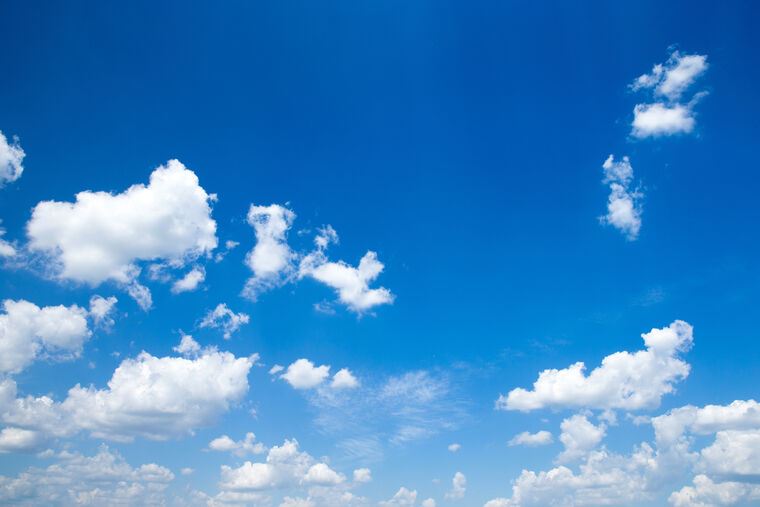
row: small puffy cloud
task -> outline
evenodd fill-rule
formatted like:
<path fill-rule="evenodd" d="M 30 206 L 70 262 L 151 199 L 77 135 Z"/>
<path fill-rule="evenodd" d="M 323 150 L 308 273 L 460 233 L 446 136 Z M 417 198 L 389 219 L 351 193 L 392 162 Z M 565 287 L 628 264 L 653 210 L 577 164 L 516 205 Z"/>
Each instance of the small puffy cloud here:
<path fill-rule="evenodd" d="M 637 239 L 641 226 L 642 209 L 641 202 L 643 195 L 640 191 L 630 189 L 633 178 L 633 169 L 627 156 L 620 161 L 616 162 L 611 154 L 605 161 L 603 165 L 605 176 L 603 182 L 609 185 L 610 191 L 607 207 L 607 214 L 599 218 L 603 224 L 611 225 L 626 235 L 627 239 L 631 241 Z"/>
<path fill-rule="evenodd" d="M 184 265 L 186 261 L 209 253 L 217 246 L 216 223 L 211 217 L 211 203 L 215 198 L 202 188 L 195 173 L 176 160 L 171 161 L 152 172 L 148 185 L 137 184 L 118 194 L 102 192 L 83 191 L 77 194 L 75 202 L 44 201 L 37 204 L 27 225 L 30 250 L 46 253 L 52 274 L 60 279 L 71 280 L 96 286 L 108 280 L 112 280 L 126 287 L 131 296 L 144 306 L 150 303 L 149 290 L 136 281 L 140 271 L 139 262 L 163 260 L 176 267 Z"/>
<path fill-rule="evenodd" d="M 367 483 L 372 480 L 371 471 L 369 468 L 361 468 L 353 470 L 353 478 L 354 482 L 359 483 Z"/>
<path fill-rule="evenodd" d="M 455 453 L 459 451 L 461 448 L 461 444 L 457 443 L 451 443 L 453 444 L 449 444 L 447 448 L 449 452 Z"/>
<path fill-rule="evenodd" d="M 535 433 L 531 433 L 526 431 L 518 434 L 508 442 L 508 446 L 524 446 L 531 447 L 547 445 L 553 443 L 553 435 L 548 431 L 542 430 Z"/>
<path fill-rule="evenodd" d="M 177 346 L 173 347 L 173 350 L 183 356 L 195 356 L 201 351 L 201 347 L 198 342 L 194 340 L 192 336 L 183 334 L 181 338 L 180 342 Z"/>
<path fill-rule="evenodd" d="M 217 328 L 222 329 L 224 338 L 228 339 L 242 326 L 249 323 L 250 319 L 249 315 L 242 313 L 235 313 L 224 303 L 219 303 L 217 307 L 207 313 L 204 317 L 200 324 L 200 328 Z"/>
<path fill-rule="evenodd" d="M 193 474 L 194 473 L 194 469 L 189 467 L 183 467 L 185 468 L 181 468 L 180 473 L 185 476 L 188 476 Z"/>
<path fill-rule="evenodd" d="M 287 440 L 280 446 L 274 446 L 269 451 L 265 462 L 253 462 L 247 461 L 237 468 L 222 465 L 220 486 L 222 490 L 242 492 L 247 491 L 260 491 L 296 485 L 303 481 L 306 474 L 314 463 L 314 459 L 307 453 L 300 451 L 296 440 Z"/>
<path fill-rule="evenodd" d="M 343 368 L 334 374 L 331 386 L 334 389 L 351 389 L 359 387 L 359 382 L 356 378 L 351 372 L 348 368 Z"/>
<path fill-rule="evenodd" d="M 281 365 L 277 364 L 276 364 L 272 366 L 268 372 L 271 375 L 275 375 L 285 370 L 285 367 Z"/>
<path fill-rule="evenodd" d="M 4 228 L 0 227 L 0 258 L 5 258 L 14 257 L 17 253 L 17 251 L 13 244 L 1 238 L 7 233 Z"/>
<path fill-rule="evenodd" d="M 295 218 L 295 214 L 292 210 L 276 204 L 268 206 L 261 206 L 251 205 L 247 217 L 248 222 L 254 229 L 256 244 L 246 257 L 246 263 L 253 273 L 247 282 L 243 292 L 245 296 L 255 300 L 262 292 L 286 283 L 293 272 L 296 255 L 287 244 L 287 234 Z"/>
<path fill-rule="evenodd" d="M 7 183 L 13 182 L 20 178 L 24 170 L 23 161 L 25 157 L 25 153 L 19 143 L 18 138 L 14 138 L 9 144 L 7 137 L 0 130 L 0 189 Z"/>
<path fill-rule="evenodd" d="M 392 498 L 386 501 L 382 501 L 378 504 L 382 507 L 412 507 L 416 504 L 417 494 L 417 490 L 410 490 L 402 486 L 394 495 Z"/>
<path fill-rule="evenodd" d="M 61 453 L 56 463 L 44 469 L 36 468 L 29 468 L 15 477 L 0 476 L 0 503 L 10 505 L 95 505 L 102 506 L 145 505 L 164 505 L 166 500 L 165 495 L 166 488 L 174 479 L 174 474 L 166 468 L 153 463 L 133 467 L 128 464 L 121 455 L 102 446 L 94 456 L 86 456 L 76 453 Z"/>
<path fill-rule="evenodd" d="M 104 329 L 110 329 L 115 323 L 112 316 L 115 311 L 115 306 L 118 301 L 116 297 L 112 296 L 105 298 L 99 295 L 95 295 L 90 298 L 89 305 L 89 316 L 92 318 L 95 325 Z"/>
<path fill-rule="evenodd" d="M 606 433 L 606 427 L 603 423 L 597 426 L 590 422 L 585 415 L 577 414 L 569 418 L 563 420 L 560 427 L 561 433 L 559 438 L 565 448 L 563 452 L 558 456 L 557 461 L 561 463 L 569 462 L 585 456 L 592 450 L 597 447 L 604 437 Z"/>
<path fill-rule="evenodd" d="M 422 507 L 436 507 L 436 503 L 434 499 L 430 498 L 426 498 L 428 499 L 423 500 L 421 504 Z"/>
<path fill-rule="evenodd" d="M 379 276 L 385 266 L 379 261 L 375 252 L 369 251 L 363 256 L 356 268 L 342 261 L 333 262 L 328 260 L 322 250 L 317 250 L 303 258 L 300 264 L 299 271 L 299 277 L 310 277 L 334 289 L 338 295 L 338 300 L 354 312 L 361 313 L 365 312 L 376 306 L 393 303 L 394 295 L 387 289 L 382 287 L 373 289 L 368 286 Z"/>
<path fill-rule="evenodd" d="M 345 477 L 333 470 L 326 463 L 316 463 L 309 468 L 303 480 L 308 484 L 319 485 L 334 485 L 342 483 L 345 479 Z"/>
<path fill-rule="evenodd" d="M 171 292 L 175 294 L 192 291 L 196 290 L 201 283 L 205 280 L 205 272 L 204 268 L 200 266 L 196 266 L 183 277 L 172 284 Z"/>
<path fill-rule="evenodd" d="M 263 443 L 256 441 L 255 433 L 248 432 L 243 440 L 235 441 L 225 434 L 212 440 L 207 447 L 211 450 L 222 452 L 229 452 L 237 456 L 242 457 L 248 454 L 262 454 L 267 450 Z"/>
<path fill-rule="evenodd" d="M 637 104 L 634 109 L 634 116 L 632 133 L 635 137 L 640 138 L 664 136 L 692 132 L 696 124 L 696 120 L 692 109 L 689 105 L 677 104 L 670 105 L 662 103 L 651 103 L 647 104 Z"/>
<path fill-rule="evenodd" d="M 661 95 L 673 100 L 679 99 L 683 92 L 700 76 L 708 69 L 707 56 L 698 54 L 688 55 L 683 55 L 678 51 L 673 51 L 665 64 L 656 64 L 653 68 L 651 73 L 639 76 L 631 86 L 633 90 L 639 90 L 647 88 L 654 89 L 655 95 Z"/>
<path fill-rule="evenodd" d="M 677 320 L 665 328 L 652 330 L 642 335 L 646 349 L 631 353 L 626 351 L 613 353 L 603 359 L 601 365 L 586 375 L 584 362 L 578 362 L 564 369 L 550 369 L 542 371 L 530 390 L 518 388 L 500 396 L 495 407 L 502 410 L 519 410 L 525 412 L 546 408 L 578 408 L 635 410 L 659 406 L 662 396 L 674 392 L 674 384 L 687 377 L 691 367 L 679 357 L 680 353 L 690 349 L 692 342 L 692 326 L 683 321 Z"/>
<path fill-rule="evenodd" d="M 445 494 L 445 498 L 451 500 L 458 500 L 464 498 L 466 491 L 466 487 L 467 481 L 465 475 L 460 472 L 456 472 L 452 480 L 452 486 L 450 490 Z"/>
<path fill-rule="evenodd" d="M 280 376 L 291 385 L 294 389 L 311 389 L 323 383 L 329 375 L 330 365 L 315 366 L 309 359 L 301 358 L 289 365 L 286 372 Z"/>
<path fill-rule="evenodd" d="M 41 307 L 24 300 L 5 300 L 2 304 L 3 311 L 0 315 L 0 373 L 18 373 L 27 367 L 38 358 L 57 360 L 65 360 L 80 357 L 84 342 L 92 335 L 87 323 L 87 310 L 75 305 L 67 307 L 62 305 Z"/>
<path fill-rule="evenodd" d="M 43 440 L 42 435 L 38 432 L 30 430 L 12 427 L 7 427 L 0 430 L 0 454 L 4 453 L 19 452 L 29 452 L 39 448 Z"/>
<path fill-rule="evenodd" d="M 748 505 L 760 501 L 760 485 L 730 481 L 717 483 L 707 476 L 700 474 L 693 479 L 693 486 L 687 486 L 671 494 L 668 502 L 675 507 L 709 507 L 728 506 L 741 503 Z"/>

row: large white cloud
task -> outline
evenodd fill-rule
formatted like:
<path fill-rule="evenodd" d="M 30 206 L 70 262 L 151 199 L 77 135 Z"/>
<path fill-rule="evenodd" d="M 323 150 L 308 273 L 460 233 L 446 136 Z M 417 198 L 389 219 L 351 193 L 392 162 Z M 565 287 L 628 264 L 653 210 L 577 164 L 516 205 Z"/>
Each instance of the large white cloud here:
<path fill-rule="evenodd" d="M 198 428 L 210 425 L 248 392 L 248 377 L 254 358 L 238 358 L 230 353 L 204 348 L 195 358 L 169 357 L 156 357 L 144 352 L 134 359 L 127 359 L 117 368 L 105 389 L 77 385 L 70 390 L 63 402 L 58 403 L 46 396 L 18 398 L 16 383 L 10 380 L 0 381 L 0 421 L 8 426 L 35 431 L 46 437 L 70 436 L 80 431 L 85 431 L 98 438 L 126 441 L 139 437 L 159 440 L 186 435 Z"/>
<path fill-rule="evenodd" d="M 584 362 L 578 362 L 564 369 L 551 369 L 542 371 L 530 391 L 519 387 L 498 398 L 496 405 L 498 409 L 528 411 L 550 407 L 559 408 L 583 407 L 597 409 L 619 409 L 634 410 L 658 406 L 663 395 L 674 391 L 674 384 L 688 376 L 690 369 L 689 365 L 678 357 L 680 353 L 689 349 L 692 343 L 692 326 L 683 321 L 677 320 L 665 328 L 652 330 L 642 335 L 646 349 L 632 353 L 628 352 L 617 352 L 604 358 L 599 366 L 586 375 Z"/>
<path fill-rule="evenodd" d="M 675 507 L 714 507 L 735 505 L 740 502 L 744 502 L 748 504 L 753 504 L 760 501 L 760 485 L 730 481 L 717 483 L 707 476 L 700 474 L 693 479 L 693 486 L 687 486 L 678 491 L 671 494 L 668 501 Z"/>
<path fill-rule="evenodd" d="M 736 400 L 727 405 L 707 405 L 703 407 L 698 407 L 690 405 L 674 409 L 663 415 L 653 418 L 652 422 L 658 444 L 666 446 L 674 444 L 687 432 L 699 435 L 708 435 L 724 430 L 743 430 L 760 428 L 760 404 L 754 400 Z"/>
<path fill-rule="evenodd" d="M 76 305 L 66 307 L 62 305 L 41 307 L 24 300 L 5 300 L 2 304 L 3 311 L 0 315 L 0 373 L 18 373 L 27 367 L 36 359 L 40 357 L 56 360 L 77 358 L 81 353 L 84 342 L 91 336 L 87 321 L 88 311 Z"/>
<path fill-rule="evenodd" d="M 73 505 L 122 506 L 165 505 L 165 490 L 174 479 L 174 474 L 168 469 L 153 463 L 133 467 L 128 464 L 121 455 L 102 446 L 94 456 L 85 456 L 78 453 L 62 453 L 57 456 L 56 463 L 44 468 L 29 468 L 15 477 L 0 476 L 0 503 L 11 505 Z"/>
<path fill-rule="evenodd" d="M 557 461 L 561 463 L 572 461 L 585 456 L 599 445 L 606 434 L 606 427 L 604 424 L 596 425 L 590 422 L 586 416 L 582 414 L 577 414 L 569 418 L 563 420 L 561 424 L 561 433 L 559 438 L 564 446 L 564 451 L 558 456 Z"/>
<path fill-rule="evenodd" d="M 13 141 L 9 143 L 7 137 L 0 130 L 0 188 L 7 183 L 13 182 L 20 178 L 24 170 L 23 161 L 25 157 L 25 153 L 16 137 Z"/>
<path fill-rule="evenodd" d="M 638 236 L 641 226 L 641 218 L 642 210 L 641 201 L 643 194 L 639 191 L 630 188 L 633 180 L 633 169 L 627 156 L 620 161 L 616 162 L 613 155 L 609 155 L 603 165 L 605 176 L 603 182 L 609 185 L 610 191 L 607 207 L 607 214 L 599 218 L 603 223 L 611 225 L 621 231 L 630 240 L 635 240 Z"/>
<path fill-rule="evenodd" d="M 83 191 L 77 194 L 75 202 L 43 201 L 36 205 L 27 226 L 30 250 L 44 252 L 51 260 L 50 266 L 55 277 L 86 283 L 94 286 L 108 280 L 135 287 L 133 297 L 142 296 L 140 300 L 147 305 L 149 301 L 136 283 L 140 261 L 163 260 L 177 266 L 183 265 L 186 261 L 211 252 L 217 246 L 216 223 L 212 218 L 210 204 L 215 198 L 202 188 L 195 173 L 176 160 L 171 160 L 164 166 L 159 167 L 151 174 L 149 185 L 137 184 L 120 193 Z"/>

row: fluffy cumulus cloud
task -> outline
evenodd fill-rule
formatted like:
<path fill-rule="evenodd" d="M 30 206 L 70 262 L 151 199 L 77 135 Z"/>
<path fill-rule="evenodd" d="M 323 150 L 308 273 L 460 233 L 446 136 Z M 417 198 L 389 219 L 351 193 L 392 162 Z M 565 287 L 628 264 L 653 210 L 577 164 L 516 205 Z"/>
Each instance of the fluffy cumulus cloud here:
<path fill-rule="evenodd" d="M 560 426 L 561 429 L 560 440 L 564 446 L 564 451 L 558 456 L 557 461 L 561 463 L 575 460 L 587 455 L 592 450 L 598 446 L 603 439 L 606 433 L 606 427 L 604 424 L 596 425 L 590 422 L 586 416 L 581 414 L 577 414 L 569 418 L 563 420 Z"/>
<path fill-rule="evenodd" d="M 301 358 L 289 365 L 285 372 L 280 377 L 290 384 L 294 389 L 311 389 L 323 383 L 329 375 L 330 367 L 329 365 L 316 366 L 314 363 L 307 359 Z"/>
<path fill-rule="evenodd" d="M 110 296 L 106 298 L 98 295 L 95 295 L 90 298 L 89 305 L 89 314 L 96 326 L 106 329 L 110 329 L 115 323 L 113 316 L 116 310 L 116 304 L 118 300 L 115 296 Z"/>
<path fill-rule="evenodd" d="M 452 480 L 452 485 L 450 490 L 445 494 L 445 498 L 451 500 L 459 500 L 465 497 L 466 490 L 467 480 L 464 474 L 460 472 L 456 472 Z"/>
<path fill-rule="evenodd" d="M 0 130 L 0 188 L 6 184 L 13 182 L 20 178 L 24 170 L 23 161 L 25 157 L 25 153 L 19 143 L 18 137 L 9 142 L 7 137 Z"/>
<path fill-rule="evenodd" d="M 57 360 L 73 359 L 80 356 L 83 345 L 91 335 L 87 320 L 88 311 L 76 305 L 67 307 L 62 305 L 41 307 L 24 300 L 5 300 L 2 304 L 3 311 L 0 315 L 0 373 L 18 373 L 27 367 L 38 358 Z"/>
<path fill-rule="evenodd" d="M 217 328 L 222 330 L 224 339 L 229 339 L 231 335 L 240 329 L 244 325 L 249 323 L 250 319 L 249 315 L 242 313 L 235 313 L 224 303 L 220 303 L 212 310 L 205 315 L 200 324 L 200 328 Z"/>
<path fill-rule="evenodd" d="M 36 205 L 27 226 L 30 250 L 40 252 L 47 256 L 52 274 L 58 278 L 80 282 L 95 286 L 110 279 L 128 288 L 129 293 L 144 307 L 149 307 L 151 302 L 148 290 L 137 282 L 140 261 L 164 260 L 174 266 L 182 266 L 189 260 L 211 252 L 217 246 L 216 223 L 211 217 L 211 203 L 215 198 L 202 188 L 195 173 L 175 159 L 153 171 L 148 185 L 136 184 L 121 193 L 83 191 L 77 194 L 75 202 L 43 201 Z"/>
<path fill-rule="evenodd" d="M 305 451 L 300 451 L 297 440 L 285 440 L 281 446 L 274 446 L 268 451 L 265 462 L 246 461 L 238 467 L 221 466 L 220 499 L 229 498 L 234 495 L 256 495 L 261 498 L 274 491 L 292 491 L 297 488 L 308 487 L 309 498 L 290 497 L 290 505 L 301 505 L 295 501 L 311 501 L 310 505 L 330 505 L 330 502 L 325 503 L 325 497 L 349 500 L 354 498 L 347 490 L 348 486 L 344 475 L 334 470 L 326 463 L 317 461 Z M 341 505 L 346 502 L 338 501 L 331 505 Z"/>
<path fill-rule="evenodd" d="M 144 352 L 134 359 L 127 359 L 117 368 L 105 389 L 77 385 L 68 391 L 67 397 L 59 403 L 47 396 L 18 398 L 16 383 L 7 379 L 0 383 L 0 421 L 10 428 L 18 428 L 36 432 L 47 438 L 70 436 L 83 430 L 98 438 L 126 441 L 139 437 L 159 440 L 186 435 L 198 428 L 210 425 L 248 392 L 248 373 L 253 364 L 253 358 L 238 358 L 227 352 L 220 352 L 213 349 L 202 349 L 195 358 L 169 357 L 156 357 Z"/>
<path fill-rule="evenodd" d="M 331 385 L 332 389 L 353 389 L 359 387 L 359 382 L 357 379 L 348 368 L 343 368 L 335 373 L 332 380 Z"/>
<path fill-rule="evenodd" d="M 253 227 L 257 245 L 246 255 L 246 263 L 251 270 L 253 274 L 246 284 L 244 291 L 244 295 L 254 300 L 263 292 L 287 282 L 294 270 L 294 262 L 297 256 L 291 249 L 287 242 L 287 234 L 295 218 L 295 212 L 283 206 L 273 204 L 268 206 L 251 205 L 247 217 L 248 223 Z"/>
<path fill-rule="evenodd" d="M 44 468 L 30 468 L 14 477 L 0 476 L 0 503 L 11 505 L 73 505 L 120 506 L 165 505 L 165 490 L 174 479 L 174 475 L 168 468 L 152 463 L 133 467 L 126 462 L 122 456 L 106 447 L 101 447 L 95 455 L 87 456 L 77 453 L 64 452 L 56 456 L 56 463 Z"/>
<path fill-rule="evenodd" d="M 212 440 L 207 447 L 211 450 L 221 452 L 228 452 L 240 457 L 250 454 L 261 454 L 267 451 L 266 446 L 262 443 L 256 441 L 255 433 L 247 432 L 243 440 L 236 441 L 226 435 L 221 436 Z"/>
<path fill-rule="evenodd" d="M 353 470 L 353 478 L 354 482 L 359 483 L 369 483 L 372 479 L 371 470 L 368 468 L 361 468 Z"/>
<path fill-rule="evenodd" d="M 655 65 L 650 73 L 639 76 L 631 85 L 633 91 L 646 90 L 652 91 L 655 102 L 637 104 L 634 109 L 634 119 L 632 125 L 632 134 L 638 138 L 663 136 L 692 132 L 696 123 L 694 107 L 705 94 L 704 92 L 697 93 L 686 103 L 681 101 L 685 92 L 708 68 L 706 55 L 687 55 L 674 50 L 666 63 Z"/>
<path fill-rule="evenodd" d="M 601 222 L 615 227 L 630 240 L 636 240 L 640 232 L 642 209 L 641 201 L 643 194 L 639 191 L 631 188 L 633 177 L 633 169 L 627 156 L 619 161 L 614 161 L 614 156 L 610 155 L 604 162 L 603 167 L 605 176 L 603 182 L 609 185 L 610 191 L 607 206 L 607 214 L 599 218 Z"/>
<path fill-rule="evenodd" d="M 662 329 L 654 329 L 642 335 L 646 349 L 632 353 L 626 351 L 613 353 L 603 359 L 601 365 L 586 375 L 584 362 L 578 362 L 564 369 L 552 369 L 541 371 L 531 390 L 515 388 L 506 395 L 501 395 L 496 403 L 497 409 L 528 411 L 545 408 L 563 408 L 582 407 L 596 409 L 617 409 L 634 410 L 659 406 L 662 396 L 674 391 L 674 384 L 688 376 L 691 367 L 678 356 L 692 345 L 692 325 L 679 320 Z"/>
<path fill-rule="evenodd" d="M 542 430 L 535 433 L 525 432 L 521 432 L 511 439 L 508 443 L 509 446 L 524 446 L 531 447 L 547 445 L 553 443 L 553 437 L 550 431 Z"/>
<path fill-rule="evenodd" d="M 196 266 L 188 272 L 181 278 L 175 281 L 172 286 L 171 291 L 176 294 L 184 292 L 190 292 L 196 290 L 205 279 L 205 269 L 200 266 Z"/>
<path fill-rule="evenodd" d="M 760 501 L 760 485 L 729 481 L 717 483 L 705 475 L 700 474 L 695 477 L 692 486 L 686 486 L 670 495 L 669 502 L 675 507 L 710 507 L 729 506 L 741 503 L 750 505 Z"/>
<path fill-rule="evenodd" d="M 378 504 L 382 507 L 412 507 L 416 505 L 417 495 L 418 495 L 416 490 L 410 490 L 405 487 L 401 487 L 393 496 L 393 497 L 386 501 L 382 501 Z"/>
<path fill-rule="evenodd" d="M 17 253 L 17 249 L 12 243 L 2 239 L 6 232 L 4 228 L 0 227 L 0 258 L 7 258 L 14 257 Z"/>

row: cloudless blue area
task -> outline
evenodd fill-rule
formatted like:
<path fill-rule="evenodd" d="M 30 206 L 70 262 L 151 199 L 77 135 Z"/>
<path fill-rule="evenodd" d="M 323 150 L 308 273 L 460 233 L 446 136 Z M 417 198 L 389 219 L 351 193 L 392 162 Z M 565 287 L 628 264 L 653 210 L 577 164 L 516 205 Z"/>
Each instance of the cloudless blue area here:
<path fill-rule="evenodd" d="M 526 414 L 494 411 L 497 395 L 533 383 L 539 370 L 585 361 L 589 369 L 613 351 L 642 349 L 641 333 L 682 318 L 695 326 L 695 347 L 685 355 L 693 371 L 657 412 L 687 403 L 723 403 L 756 396 L 760 381 L 758 185 L 760 3 L 754 2 L 614 2 L 282 1 L 266 2 L 58 2 L 0 1 L 0 131 L 18 136 L 26 153 L 24 177 L 0 190 L 0 214 L 9 239 L 23 240 L 31 208 L 41 200 L 72 200 L 80 190 L 120 191 L 147 180 L 152 169 L 174 157 L 196 172 L 204 189 L 219 196 L 213 212 L 220 239 L 242 243 L 221 263 L 208 265 L 204 291 L 173 296 L 165 285 L 152 285 L 155 309 L 146 314 L 113 285 L 92 288 L 58 284 L 22 270 L 0 272 L 1 298 L 24 298 L 39 304 L 86 304 L 91 294 L 117 295 L 121 314 L 112 333 L 91 340 L 79 362 L 55 364 L 40 362 L 16 377 L 23 394 L 53 394 L 59 401 L 75 383 L 103 387 L 121 360 L 144 350 L 156 355 L 169 355 L 182 330 L 241 356 L 258 351 L 267 366 L 304 357 L 372 379 L 424 368 L 447 375 L 468 413 L 455 430 L 401 446 L 387 444 L 382 461 L 370 463 L 375 480 L 360 492 L 387 499 L 403 484 L 441 499 L 455 470 L 468 474 L 468 506 L 510 493 L 510 482 L 522 469 L 543 467 L 560 448 L 510 449 L 505 443 L 519 431 L 553 430 L 567 412 Z M 367 249 L 375 250 L 386 268 L 376 283 L 392 290 L 397 301 L 360 318 L 340 307 L 334 316 L 314 312 L 312 304 L 335 297 L 328 288 L 308 281 L 268 292 L 255 304 L 239 296 L 249 271 L 242 261 L 255 242 L 245 217 L 249 204 L 287 203 L 298 215 L 290 241 L 305 250 L 311 238 L 294 232 L 331 223 L 342 237 L 332 255 L 355 265 Z M 136 464 L 153 461 L 172 467 L 194 466 L 193 486 L 214 492 L 220 465 L 236 459 L 198 451 L 222 432 L 239 439 L 249 430 L 270 446 L 293 436 L 313 456 L 329 455 L 346 470 L 362 464 L 340 456 L 339 435 L 321 433 L 303 396 L 256 367 L 246 401 L 213 427 L 181 440 L 108 444 Z M 626 85 L 667 58 L 670 46 L 708 56 L 710 68 L 698 84 L 710 94 L 699 104 L 694 135 L 636 141 L 629 136 L 633 106 L 642 99 Z M 601 166 L 608 154 L 628 155 L 646 194 L 641 237 L 633 243 L 599 221 L 608 199 Z M 196 329 L 200 316 L 221 301 L 251 315 L 251 323 L 226 342 L 215 331 Z M 622 452 L 651 434 L 651 428 L 626 425 L 611 429 L 607 445 Z M 0 474 L 14 473 L 38 461 L 34 456 L 0 456 Z M 75 447 L 91 452 L 100 442 L 80 435 Z M 445 450 L 451 441 L 463 444 L 456 456 Z"/>

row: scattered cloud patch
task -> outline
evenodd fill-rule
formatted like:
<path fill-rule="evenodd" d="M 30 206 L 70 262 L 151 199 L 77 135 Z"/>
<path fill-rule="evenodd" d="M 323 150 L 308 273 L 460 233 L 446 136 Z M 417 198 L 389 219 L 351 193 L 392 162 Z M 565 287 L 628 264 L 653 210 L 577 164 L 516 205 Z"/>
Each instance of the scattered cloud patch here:
<path fill-rule="evenodd" d="M 200 266 L 196 266 L 183 277 L 180 279 L 175 281 L 170 291 L 175 294 L 192 291 L 196 290 L 205 279 L 205 269 Z"/>
<path fill-rule="evenodd" d="M 633 169 L 627 156 L 620 161 L 616 162 L 611 154 L 604 162 L 603 167 L 605 176 L 603 182 L 609 185 L 610 191 L 607 207 L 607 214 L 599 218 L 601 222 L 614 227 L 624 234 L 628 240 L 632 241 L 638 238 L 641 226 L 642 207 L 641 202 L 643 195 L 640 191 L 630 188 L 633 180 Z"/>
<path fill-rule="evenodd" d="M 531 433 L 526 431 L 518 434 L 508 442 L 508 446 L 522 446 L 531 447 L 547 445 L 553 443 L 553 435 L 548 431 L 542 430 L 535 433 Z"/>
<path fill-rule="evenodd" d="M 334 374 L 331 386 L 334 389 L 353 389 L 359 387 L 359 382 L 356 378 L 348 368 L 343 368 Z"/>
<path fill-rule="evenodd" d="M 240 329 L 244 325 L 249 323 L 250 319 L 249 315 L 242 313 L 236 313 L 229 309 L 225 303 L 219 303 L 217 307 L 207 313 L 204 317 L 200 324 L 200 328 L 217 328 L 222 330 L 224 339 L 229 339 L 231 335 Z"/>
<path fill-rule="evenodd" d="M 465 475 L 460 472 L 456 472 L 452 480 L 452 486 L 450 490 L 445 494 L 445 498 L 451 500 L 459 500 L 465 497 L 467 481 Z"/>
<path fill-rule="evenodd" d="M 11 183 L 19 179 L 24 171 L 23 162 L 25 157 L 25 153 L 21 146 L 17 137 L 15 137 L 9 142 L 6 136 L 0 130 L 0 189 L 7 183 Z"/>
<path fill-rule="evenodd" d="M 240 457 L 250 454 L 261 454 L 267 451 L 266 446 L 262 443 L 256 441 L 255 433 L 248 432 L 243 440 L 235 441 L 225 434 L 212 440 L 207 447 L 211 450 L 222 452 L 228 452 Z"/>

